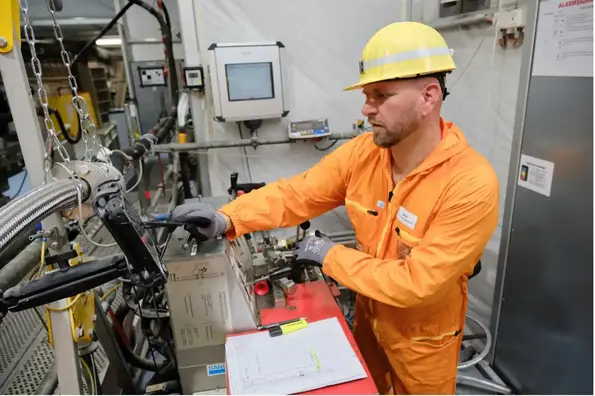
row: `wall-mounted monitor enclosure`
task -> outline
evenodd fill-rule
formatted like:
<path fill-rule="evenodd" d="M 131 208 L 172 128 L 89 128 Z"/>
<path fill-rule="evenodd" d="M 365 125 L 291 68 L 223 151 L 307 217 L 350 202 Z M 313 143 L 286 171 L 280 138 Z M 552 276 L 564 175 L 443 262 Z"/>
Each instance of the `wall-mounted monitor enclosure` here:
<path fill-rule="evenodd" d="M 213 104 L 214 116 L 218 121 L 225 122 L 265 119 L 271 119 L 285 117 L 289 112 L 287 108 L 283 90 L 282 56 L 284 45 L 279 42 L 264 43 L 213 44 L 209 47 L 210 59 L 210 71 L 213 95 Z"/>

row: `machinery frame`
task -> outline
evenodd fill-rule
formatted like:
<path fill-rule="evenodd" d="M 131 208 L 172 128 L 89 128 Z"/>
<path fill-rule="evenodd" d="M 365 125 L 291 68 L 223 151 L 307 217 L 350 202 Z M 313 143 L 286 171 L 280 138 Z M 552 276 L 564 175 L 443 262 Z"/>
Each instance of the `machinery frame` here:
<path fill-rule="evenodd" d="M 37 115 L 22 55 L 20 49 L 20 34 L 19 5 L 18 1 L 6 1 L 0 7 L 0 14 L 17 16 L 11 20 L 12 37 L 2 37 L 8 42 L 12 43 L 11 50 L 0 52 L 0 75 L 11 77 L 3 79 L 6 89 L 7 97 L 15 125 L 28 174 L 33 188 L 40 186 L 45 182 L 44 160 L 45 148 Z M 56 360 L 56 369 L 61 392 L 65 394 L 82 394 L 82 383 L 79 374 L 79 356 L 71 336 L 60 336 L 54 338 L 54 349 Z M 64 224 L 59 214 L 51 214 L 42 221 L 43 228 L 47 230 L 56 230 L 57 236 L 52 249 L 59 251 L 61 242 L 64 240 L 65 230 Z M 60 311 L 51 311 L 51 331 L 55 334 L 71 334 L 69 310 Z M 62 299 L 50 305 L 56 309 L 62 309 L 67 306 L 67 299 Z"/>

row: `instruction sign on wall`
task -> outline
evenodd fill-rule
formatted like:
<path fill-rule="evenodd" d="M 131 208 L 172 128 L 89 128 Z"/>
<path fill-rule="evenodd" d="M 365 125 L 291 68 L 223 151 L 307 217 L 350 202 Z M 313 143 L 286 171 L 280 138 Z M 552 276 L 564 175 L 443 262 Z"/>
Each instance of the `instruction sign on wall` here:
<path fill-rule="evenodd" d="M 582 77 L 593 77 L 593 0 L 541 0 L 539 4 L 539 9 L 536 33 L 532 74 L 538 76 L 559 76 Z"/>
<path fill-rule="evenodd" d="M 554 163 L 522 154 L 520 162 L 520 170 L 518 178 L 518 185 L 526 188 L 546 196 L 550 196 L 554 170 Z"/>

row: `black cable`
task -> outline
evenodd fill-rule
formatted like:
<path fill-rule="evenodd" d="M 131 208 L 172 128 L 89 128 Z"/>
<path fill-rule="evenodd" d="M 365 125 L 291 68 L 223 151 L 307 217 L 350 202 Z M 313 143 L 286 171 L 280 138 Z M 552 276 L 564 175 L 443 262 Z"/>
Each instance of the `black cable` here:
<path fill-rule="evenodd" d="M 172 358 L 176 371 L 178 370 L 178 366 L 176 357 L 175 356 L 175 351 L 171 343 L 167 333 L 165 339 L 166 340 L 168 347 L 170 350 Z M 154 290 L 155 289 L 152 289 L 154 297 L 153 300 L 155 311 L 157 314 L 157 320 L 160 321 L 159 315 L 158 314 L 157 295 Z"/>
<path fill-rule="evenodd" d="M 160 26 L 164 40 L 166 49 L 166 54 L 170 84 L 169 84 L 172 108 L 176 108 L 178 101 L 178 81 L 176 64 L 173 53 L 173 45 L 171 32 L 168 28 L 167 24 L 164 18 L 155 8 L 140 0 L 128 0 L 129 2 L 137 5 L 143 8 L 152 14 L 157 20 Z"/>
<path fill-rule="evenodd" d="M 326 147 L 323 148 L 319 147 L 315 144 L 314 145 L 315 149 L 317 149 L 319 151 L 326 151 L 333 147 L 339 140 L 340 139 L 336 139 Z"/>
<path fill-rule="evenodd" d="M 27 178 L 28 172 L 25 168 L 25 172 L 18 190 L 14 196 L 10 198 L 11 200 L 17 197 L 21 192 L 23 188 L 25 182 Z"/>
<path fill-rule="evenodd" d="M 171 33 L 172 29 L 170 16 L 167 8 L 164 1 L 162 1 L 159 3 L 159 7 L 163 10 L 163 12 L 168 29 L 171 35 Z"/>
<path fill-rule="evenodd" d="M 112 19 L 96 36 L 86 43 L 83 47 L 74 57 L 71 62 L 71 68 L 86 51 L 95 44 L 95 41 L 99 39 L 109 32 L 109 31 L 133 4 L 132 3 L 128 3 L 122 7 L 118 13 Z"/>
<path fill-rule="evenodd" d="M 468 69 L 477 55 L 483 44 L 483 43 L 488 35 L 492 30 L 492 27 L 490 27 L 483 36 L 479 44 L 476 48 L 470 59 L 460 73 L 457 78 L 452 84 L 449 89 L 452 91 L 455 86 L 461 79 Z"/>
<path fill-rule="evenodd" d="M 152 340 L 148 337 L 147 336 L 147 340 L 149 347 L 149 348 L 154 365 L 157 366 L 156 357 L 155 359 L 154 351 L 154 347 L 152 344 Z M 139 310 L 141 313 L 142 315 L 142 309 L 141 307 L 144 300 L 143 298 L 143 301 L 139 301 Z"/>
<path fill-rule="evenodd" d="M 49 113 L 55 116 L 63 136 L 69 143 L 74 144 L 78 143 L 81 139 L 82 135 L 82 128 L 80 120 L 80 115 L 75 111 L 77 118 L 79 127 L 77 135 L 74 137 L 67 131 L 61 115 L 58 110 L 54 108 L 48 107 L 48 113 Z"/>
<path fill-rule="evenodd" d="M 165 362 L 155 365 L 152 361 L 142 357 L 135 353 L 123 340 L 117 331 L 116 333 L 117 335 L 116 339 L 126 361 L 130 364 L 136 367 L 140 368 L 144 370 L 156 372 L 164 368 L 168 364 Z M 118 322 L 122 325 L 125 317 L 130 310 L 125 304 L 121 304 L 117 309 L 115 315 Z"/>
<path fill-rule="evenodd" d="M 157 367 L 157 363 L 154 354 L 153 347 L 150 340 L 148 338 L 147 340 L 153 361 L 155 367 Z M 142 303 L 143 302 L 139 301 L 138 306 L 139 311 L 141 315 L 143 318 L 142 307 L 141 308 Z M 131 285 L 134 290 L 135 294 L 138 294 L 136 288 L 134 284 L 131 284 Z M 132 273 L 131 276 L 132 278 Z"/>

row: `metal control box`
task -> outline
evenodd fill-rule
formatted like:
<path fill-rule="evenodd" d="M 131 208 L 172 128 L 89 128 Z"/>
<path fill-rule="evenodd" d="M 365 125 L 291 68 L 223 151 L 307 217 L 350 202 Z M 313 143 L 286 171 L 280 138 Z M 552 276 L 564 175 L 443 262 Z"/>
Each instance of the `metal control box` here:
<path fill-rule="evenodd" d="M 143 87 L 166 86 L 167 84 L 164 67 L 162 66 L 143 67 L 139 66 L 138 71 L 140 78 L 140 86 Z"/>
<path fill-rule="evenodd" d="M 210 240 L 198 245 L 187 244 L 188 234 L 183 228 L 178 228 L 173 234 L 167 247 L 163 260 L 169 272 L 168 282 L 166 286 L 177 361 L 181 383 L 184 394 L 226 388 L 225 363 L 225 340 L 227 334 L 257 329 L 259 316 L 252 288 L 245 285 L 251 275 L 252 256 L 245 239 L 241 238 L 233 242 L 224 239 Z"/>
<path fill-rule="evenodd" d="M 269 42 L 265 43 L 214 43 L 209 48 L 210 61 L 209 68 L 212 84 L 213 108 L 215 119 L 221 122 L 282 118 L 288 114 L 287 103 L 284 93 L 283 68 L 282 55 L 284 51 L 284 45 L 280 42 Z"/>

